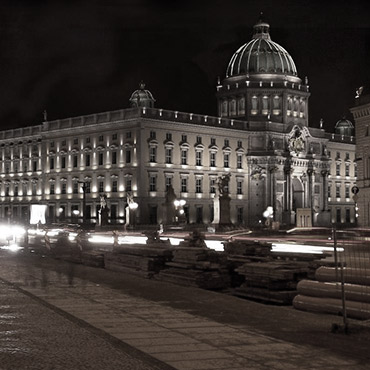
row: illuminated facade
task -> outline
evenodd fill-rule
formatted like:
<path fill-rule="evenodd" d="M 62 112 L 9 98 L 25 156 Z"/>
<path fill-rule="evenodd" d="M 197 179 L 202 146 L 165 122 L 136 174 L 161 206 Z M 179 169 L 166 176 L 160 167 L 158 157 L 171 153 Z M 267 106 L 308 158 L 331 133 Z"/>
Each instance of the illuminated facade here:
<path fill-rule="evenodd" d="M 217 181 L 220 176 L 229 173 L 230 213 L 232 223 L 250 226 L 259 225 L 266 207 L 273 207 L 275 221 L 288 226 L 299 222 L 300 210 L 309 210 L 309 223 L 326 226 L 332 222 L 354 222 L 354 208 L 345 190 L 354 183 L 354 139 L 350 130 L 328 134 L 323 129 L 309 127 L 308 112 L 309 87 L 307 77 L 304 82 L 299 78 L 292 58 L 282 47 L 271 41 L 268 24 L 260 20 L 255 26 L 253 39 L 234 54 L 227 69 L 226 78 L 218 83 L 217 90 L 219 117 L 214 117 L 154 108 L 155 99 L 143 83 L 132 95 L 128 109 L 44 122 L 41 125 L 0 132 L 1 172 L 1 217 L 17 219 L 27 215 L 31 203 L 48 204 L 48 220 L 97 221 L 101 195 L 106 195 L 111 223 L 124 222 L 128 200 L 133 199 L 139 205 L 133 216 L 136 223 L 143 224 L 170 223 L 166 201 L 167 190 L 171 185 L 177 199 L 185 200 L 184 210 L 187 223 L 210 224 L 218 219 L 215 213 L 215 199 L 218 195 Z M 332 155 L 340 151 L 341 168 L 340 178 L 333 174 L 339 160 Z M 340 197 L 328 193 L 334 185 L 341 184 Z M 351 165 L 351 175 L 347 176 L 345 162 Z"/>
<path fill-rule="evenodd" d="M 360 88 L 356 97 L 356 105 L 351 109 L 356 125 L 356 154 L 358 166 L 358 176 L 357 185 L 359 189 L 358 195 L 358 211 L 359 217 L 358 222 L 359 226 L 368 227 L 370 226 L 370 128 L 369 130 L 370 122 L 370 95 L 368 89 L 367 89 L 362 93 L 363 88 Z"/>

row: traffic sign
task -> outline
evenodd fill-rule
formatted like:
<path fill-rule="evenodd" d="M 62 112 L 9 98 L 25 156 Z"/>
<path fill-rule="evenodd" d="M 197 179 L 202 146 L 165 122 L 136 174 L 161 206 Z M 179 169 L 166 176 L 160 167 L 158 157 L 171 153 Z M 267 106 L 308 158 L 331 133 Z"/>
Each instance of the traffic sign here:
<path fill-rule="evenodd" d="M 357 186 L 353 186 L 351 190 L 353 194 L 358 194 L 359 192 L 359 188 Z"/>

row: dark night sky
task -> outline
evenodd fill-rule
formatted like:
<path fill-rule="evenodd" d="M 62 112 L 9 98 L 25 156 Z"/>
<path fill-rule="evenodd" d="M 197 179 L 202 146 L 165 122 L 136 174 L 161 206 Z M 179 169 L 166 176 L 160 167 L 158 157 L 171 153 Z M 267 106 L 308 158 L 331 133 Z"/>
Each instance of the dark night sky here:
<path fill-rule="evenodd" d="M 147 1 L 141 0 L 76 0 L 72 2 L 24 0 L 0 0 L 0 44 L 1 48 L 0 129 L 40 124 L 42 120 L 42 112 L 46 108 L 49 120 L 124 108 L 128 108 L 128 99 L 140 81 L 144 80 L 156 99 L 156 107 L 205 114 L 216 115 L 215 87 L 218 76 L 225 77 L 226 67 L 236 49 L 251 39 L 252 29 L 262 10 L 271 27 L 272 40 L 283 46 L 292 56 L 301 78 L 308 76 L 312 95 L 310 99 L 310 126 L 318 127 L 320 117 L 324 118 L 326 127 L 331 127 L 344 115 L 352 119 L 348 110 L 354 103 L 355 88 L 370 82 L 370 7 L 368 0 L 337 1 L 297 0 L 282 1 L 220 0 Z"/>

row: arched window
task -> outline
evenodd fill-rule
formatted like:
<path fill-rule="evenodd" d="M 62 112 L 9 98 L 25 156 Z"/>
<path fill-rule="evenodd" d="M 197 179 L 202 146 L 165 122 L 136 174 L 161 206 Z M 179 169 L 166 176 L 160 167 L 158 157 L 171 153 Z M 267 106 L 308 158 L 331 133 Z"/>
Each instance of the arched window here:
<path fill-rule="evenodd" d="M 263 95 L 262 102 L 262 114 L 264 115 L 268 115 L 269 113 L 269 97 L 265 95 L 264 97 Z"/>
<path fill-rule="evenodd" d="M 239 115 L 245 114 L 245 101 L 244 97 L 243 97 L 239 99 L 238 112 Z"/>
<path fill-rule="evenodd" d="M 253 97 L 252 95 L 251 106 L 251 114 L 253 115 L 257 115 L 258 113 L 258 97 L 254 95 Z"/>

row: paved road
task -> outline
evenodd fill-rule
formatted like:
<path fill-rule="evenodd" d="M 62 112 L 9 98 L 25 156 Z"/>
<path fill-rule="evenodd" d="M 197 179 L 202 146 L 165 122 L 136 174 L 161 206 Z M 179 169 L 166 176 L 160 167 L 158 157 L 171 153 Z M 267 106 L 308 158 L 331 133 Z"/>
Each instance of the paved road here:
<path fill-rule="evenodd" d="M 33 255 L 25 252 L 17 255 L 0 252 L 1 303 L 0 308 L 2 339 L 0 357 L 0 369 L 162 369 L 210 369 L 238 370 L 245 369 L 257 370 L 268 369 L 309 369 L 342 370 L 352 368 L 358 370 L 369 369 L 368 337 L 362 332 L 347 335 L 330 333 L 331 322 L 340 322 L 339 318 L 302 312 L 289 307 L 268 306 L 217 293 L 169 284 L 116 273 L 97 268 L 91 268 Z"/>

